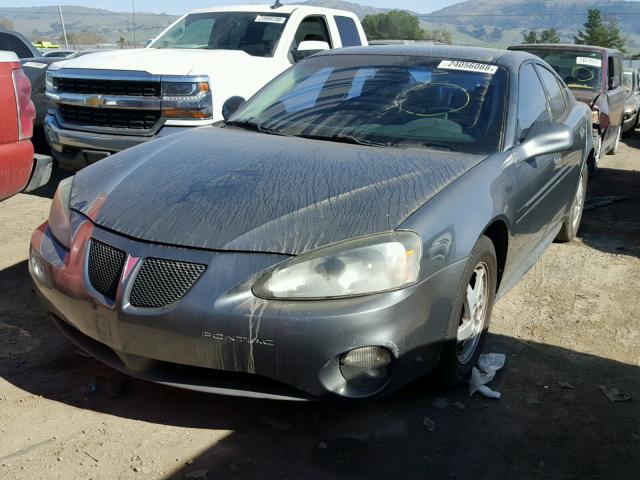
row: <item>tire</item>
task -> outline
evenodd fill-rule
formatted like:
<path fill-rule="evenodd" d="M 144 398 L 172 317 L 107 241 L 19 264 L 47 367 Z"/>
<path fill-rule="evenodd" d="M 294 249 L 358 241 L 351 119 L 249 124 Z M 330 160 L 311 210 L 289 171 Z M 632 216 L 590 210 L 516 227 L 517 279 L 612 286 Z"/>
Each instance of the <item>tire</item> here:
<path fill-rule="evenodd" d="M 587 178 L 588 176 L 585 168 L 583 168 L 580 178 L 568 215 L 564 221 L 561 228 L 556 237 L 555 241 L 563 243 L 573 240 L 576 236 L 581 222 L 586 194 Z"/>
<path fill-rule="evenodd" d="M 497 276 L 497 260 L 494 246 L 491 240 L 483 235 L 478 240 L 472 250 L 456 293 L 449 321 L 447 338 L 442 347 L 439 363 L 435 373 L 440 384 L 446 388 L 453 388 L 469 378 L 472 369 L 476 364 L 484 343 L 492 312 L 496 294 Z M 467 287 L 480 287 L 477 281 L 479 272 L 483 272 L 486 276 L 485 280 L 486 290 L 480 289 L 485 293 L 484 304 L 477 308 L 483 309 L 483 314 L 473 319 L 467 313 L 469 303 Z M 466 335 L 471 331 L 475 333 L 464 342 L 460 342 L 458 338 L 459 333 Z M 463 328 L 466 323 L 468 328 Z M 465 318 L 470 321 L 464 322 Z"/>
<path fill-rule="evenodd" d="M 587 164 L 588 168 L 588 174 L 591 178 L 596 174 L 598 167 L 599 160 L 602 152 L 602 137 L 599 133 L 594 136 L 594 151 L 593 155 L 589 157 Z"/>
<path fill-rule="evenodd" d="M 622 135 L 622 128 L 620 125 L 618 128 L 617 135 L 616 139 L 612 147 L 607 153 L 607 155 L 616 155 L 618 151 L 619 147 L 620 140 Z"/>

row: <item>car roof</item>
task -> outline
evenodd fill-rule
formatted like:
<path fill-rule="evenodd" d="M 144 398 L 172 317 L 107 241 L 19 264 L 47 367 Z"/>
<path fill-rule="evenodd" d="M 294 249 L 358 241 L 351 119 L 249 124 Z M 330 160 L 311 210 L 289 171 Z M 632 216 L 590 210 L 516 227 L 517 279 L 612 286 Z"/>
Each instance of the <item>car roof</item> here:
<path fill-rule="evenodd" d="M 194 10 L 188 13 L 201 13 L 224 12 L 244 12 L 261 13 L 284 14 L 290 14 L 298 10 L 302 12 L 346 15 L 354 15 L 348 11 L 313 6 L 301 5 L 282 5 L 276 8 L 272 8 L 274 4 L 247 4 L 245 5 L 235 5 L 216 7 L 211 7 Z"/>
<path fill-rule="evenodd" d="M 562 50 L 569 49 L 574 50 L 593 51 L 610 54 L 621 54 L 620 50 L 596 46 L 575 44 L 565 44 L 543 43 L 538 44 L 528 44 L 514 45 L 507 48 L 510 50 L 533 49 L 556 50 Z"/>
<path fill-rule="evenodd" d="M 412 45 L 386 45 L 342 48 L 322 52 L 316 55 L 379 55 L 402 56 L 431 57 L 456 60 L 474 61 L 492 63 L 504 66 L 508 68 L 515 68 L 525 61 L 530 59 L 541 60 L 537 56 L 521 51 L 512 51 L 479 47 L 439 45 L 428 45 L 414 44 Z"/>

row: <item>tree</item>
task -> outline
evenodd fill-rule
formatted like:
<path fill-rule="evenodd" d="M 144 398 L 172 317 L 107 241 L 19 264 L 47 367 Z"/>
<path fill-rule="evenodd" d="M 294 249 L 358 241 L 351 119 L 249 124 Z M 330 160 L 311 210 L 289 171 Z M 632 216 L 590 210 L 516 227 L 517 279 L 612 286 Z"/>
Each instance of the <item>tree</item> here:
<path fill-rule="evenodd" d="M 451 45 L 452 43 L 452 35 L 450 31 L 443 29 L 435 29 L 431 31 L 425 31 L 423 37 L 424 40 L 426 40 L 443 43 Z"/>
<path fill-rule="evenodd" d="M 366 16 L 363 20 L 363 26 L 368 38 L 373 39 L 395 39 L 418 40 L 423 39 L 425 34 L 424 30 L 420 27 L 418 18 L 404 11 L 397 10 L 393 10 L 389 12 Z"/>
<path fill-rule="evenodd" d="M 14 30 L 14 24 L 13 22 L 9 20 L 4 18 L 0 18 L 0 28 L 3 28 L 9 30 Z"/>
<path fill-rule="evenodd" d="M 523 43 L 560 43 L 560 38 L 558 33 L 555 29 L 551 28 L 552 29 L 546 29 L 539 33 L 536 31 L 530 31 L 525 34 L 523 32 Z"/>
<path fill-rule="evenodd" d="M 105 38 L 93 32 L 85 31 L 78 33 L 67 33 L 67 39 L 69 44 L 78 45 L 89 45 L 102 43 L 106 43 Z M 64 37 L 61 37 L 59 41 L 64 42 Z"/>
<path fill-rule="evenodd" d="M 560 38 L 558 33 L 555 29 L 551 28 L 552 29 L 546 29 L 541 32 L 540 37 L 540 42 L 543 43 L 560 43 Z"/>
<path fill-rule="evenodd" d="M 583 25 L 585 31 L 579 31 L 575 39 L 575 44 L 581 44 L 598 46 L 612 48 L 616 48 L 624 51 L 625 40 L 620 35 L 620 29 L 615 19 L 610 19 L 606 22 L 603 21 L 600 10 L 595 9 L 589 9 L 587 21 Z"/>

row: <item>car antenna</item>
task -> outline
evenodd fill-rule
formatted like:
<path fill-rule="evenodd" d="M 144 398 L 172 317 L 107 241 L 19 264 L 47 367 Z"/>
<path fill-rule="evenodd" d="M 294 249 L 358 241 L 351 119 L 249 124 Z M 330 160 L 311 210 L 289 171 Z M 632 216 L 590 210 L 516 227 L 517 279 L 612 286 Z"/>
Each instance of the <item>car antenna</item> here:
<path fill-rule="evenodd" d="M 279 8 L 283 6 L 284 5 L 280 3 L 280 0 L 275 0 L 274 4 L 271 7 L 271 9 L 275 9 Z"/>

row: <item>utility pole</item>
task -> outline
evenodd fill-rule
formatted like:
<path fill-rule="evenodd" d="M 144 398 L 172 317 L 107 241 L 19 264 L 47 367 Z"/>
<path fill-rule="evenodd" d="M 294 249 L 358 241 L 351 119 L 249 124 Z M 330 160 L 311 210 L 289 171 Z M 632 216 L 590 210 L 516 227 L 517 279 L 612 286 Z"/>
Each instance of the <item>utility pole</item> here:
<path fill-rule="evenodd" d="M 132 0 L 132 10 L 133 30 L 133 40 L 134 48 L 138 47 L 137 46 L 136 41 L 136 32 L 135 13 L 135 0 Z"/>
<path fill-rule="evenodd" d="M 68 42 L 65 25 L 63 17 L 62 10 L 60 5 L 58 5 L 59 16 L 62 27 L 64 40 L 65 42 L 65 47 L 68 51 L 69 47 Z"/>

